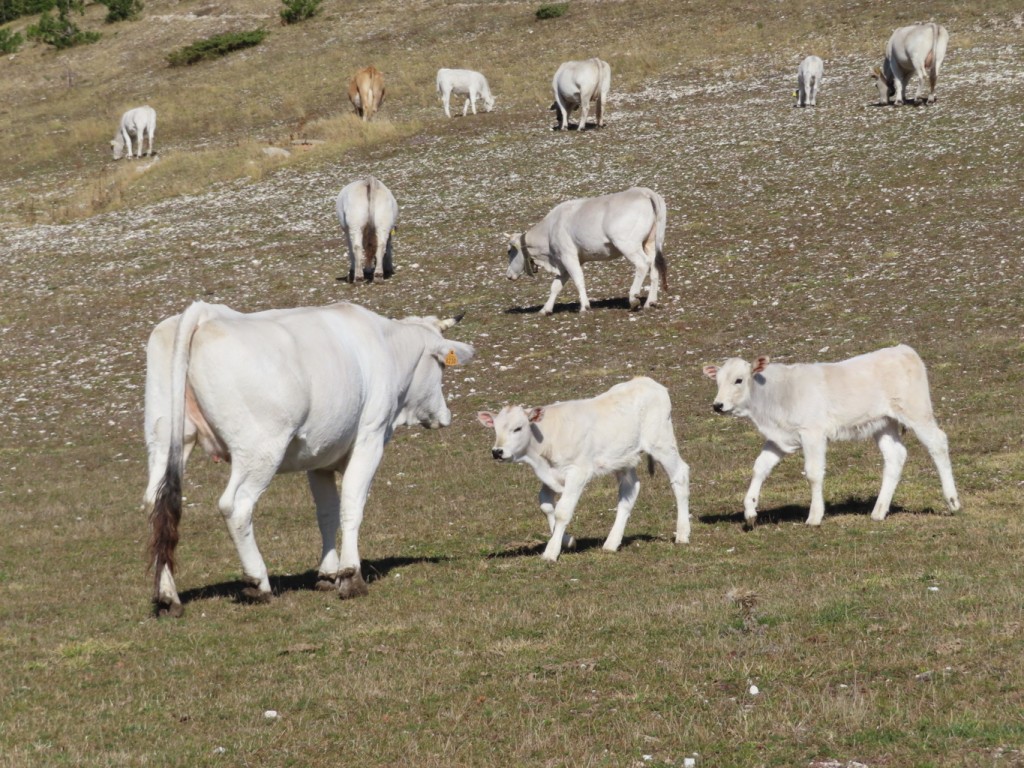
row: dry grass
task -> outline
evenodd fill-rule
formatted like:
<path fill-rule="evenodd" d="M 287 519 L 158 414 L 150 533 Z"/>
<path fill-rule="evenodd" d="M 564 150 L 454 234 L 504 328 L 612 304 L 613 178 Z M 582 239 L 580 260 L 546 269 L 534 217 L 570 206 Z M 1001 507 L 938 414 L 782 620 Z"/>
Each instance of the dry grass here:
<path fill-rule="evenodd" d="M 61 82 L 65 59 L 32 49 L 0 63 L 0 130 L 17 145 L 1 141 L 0 420 L 6 428 L 0 496 L 1 766 L 444 765 L 679 766 L 696 752 L 705 766 L 1015 766 L 1024 763 L 1020 502 L 1024 464 L 1020 282 L 1021 41 L 1013 6 L 769 3 L 579 3 L 565 19 L 534 23 L 532 3 L 469 5 L 327 3 L 324 21 L 271 30 L 268 58 L 227 60 L 178 80 L 144 63 L 150 53 L 274 12 L 273 3 L 151 3 L 146 18 L 69 59 L 78 85 Z M 304 479 L 280 476 L 261 501 L 256 530 L 278 597 L 269 607 L 238 604 L 239 563 L 215 508 L 225 470 L 197 457 L 189 466 L 179 580 L 188 613 L 180 623 L 151 620 L 143 559 L 145 459 L 141 434 L 144 340 L 155 323 L 198 297 L 246 310 L 351 299 L 389 315 L 468 312 L 454 336 L 477 346 L 479 360 L 447 378 L 454 425 L 436 432 L 401 430 L 387 450 L 368 504 L 360 543 L 372 581 L 369 598 L 344 604 L 311 588 L 319 545 Z M 936 473 L 915 441 L 888 521 L 868 519 L 881 468 L 873 444 L 841 444 L 830 450 L 824 527 L 805 528 L 809 490 L 797 456 L 782 463 L 763 489 L 760 527 L 744 534 L 738 513 L 759 441 L 750 424 L 713 415 L 701 363 L 764 352 L 782 360 L 837 359 L 898 341 L 911 343 L 928 363 L 938 420 L 949 435 L 964 513 L 945 516 Z M 530 471 L 494 463 L 476 409 L 589 395 L 640 372 L 669 386 L 682 453 L 693 469 L 693 544 L 672 546 L 672 497 L 662 473 L 645 481 L 621 553 L 600 552 L 615 506 L 614 482 L 592 483 L 571 528 L 582 546 L 551 568 L 537 558 L 544 528 Z M 570 288 L 553 317 L 538 317 L 546 280 L 503 281 L 502 232 L 522 229 L 564 198 L 619 189 L 635 182 L 657 188 L 669 202 L 669 300 L 653 313 L 621 309 L 629 277 L 625 263 L 587 267 L 594 312 L 578 316 Z M 952 46 L 935 108 L 874 109 L 865 73 L 893 25 L 933 14 L 952 29 Z M 388 183 L 401 204 L 394 279 L 383 285 L 342 285 L 333 279 L 347 268 L 331 201 L 345 183 L 370 171 Z M 613 63 L 614 96 L 607 129 L 570 136 L 549 131 L 547 80 L 559 60 L 595 52 Z M 486 71 L 498 101 L 495 113 L 446 120 L 433 93 L 433 70 L 447 64 Z M 160 109 L 157 164 L 110 164 L 106 143 L 119 110 L 144 99 Z M 383 121 L 366 128 L 348 116 L 339 74 L 372 60 L 390 76 Z M 826 79 L 816 111 L 791 108 L 796 63 L 812 49 L 826 58 Z M 274 166 L 261 147 L 299 134 L 325 142 Z M 78 219 L 77 200 L 116 211 Z M 18 144 L 34 125 L 46 126 L 40 146 Z"/>

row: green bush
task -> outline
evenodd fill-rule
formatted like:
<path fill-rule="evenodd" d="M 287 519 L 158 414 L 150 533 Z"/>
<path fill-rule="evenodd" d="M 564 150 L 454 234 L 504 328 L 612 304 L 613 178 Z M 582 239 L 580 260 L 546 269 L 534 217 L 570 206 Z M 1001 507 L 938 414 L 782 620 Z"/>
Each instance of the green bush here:
<path fill-rule="evenodd" d="M 11 54 L 17 52 L 24 39 L 22 35 L 18 32 L 12 32 L 7 29 L 0 29 L 0 54 Z"/>
<path fill-rule="evenodd" d="M 54 0 L 58 13 L 56 17 L 47 12 L 42 14 L 37 24 L 28 27 L 27 32 L 28 39 L 38 41 L 53 46 L 59 50 L 97 41 L 102 35 L 97 32 L 80 30 L 71 19 L 71 11 L 77 11 L 79 15 L 84 15 L 83 0 Z"/>
<path fill-rule="evenodd" d="M 315 16 L 318 11 L 322 0 L 283 0 L 284 6 L 280 11 L 283 24 L 293 24 Z"/>
<path fill-rule="evenodd" d="M 561 17 L 568 11 L 569 3 L 550 3 L 542 5 L 538 8 L 535 14 L 538 20 L 543 20 Z"/>
<path fill-rule="evenodd" d="M 114 23 L 120 21 L 137 19 L 144 7 L 142 0 L 99 0 L 109 9 L 105 18 L 106 23 Z"/>
<path fill-rule="evenodd" d="M 54 0 L 0 0 L 0 25 L 20 17 L 39 13 L 50 10 L 54 7 Z"/>
<path fill-rule="evenodd" d="M 257 45 L 263 41 L 267 34 L 266 30 L 259 29 L 243 32 L 224 33 L 200 40 L 170 53 L 166 56 L 171 67 L 190 65 L 206 59 L 212 59 L 221 57 L 233 51 Z"/>

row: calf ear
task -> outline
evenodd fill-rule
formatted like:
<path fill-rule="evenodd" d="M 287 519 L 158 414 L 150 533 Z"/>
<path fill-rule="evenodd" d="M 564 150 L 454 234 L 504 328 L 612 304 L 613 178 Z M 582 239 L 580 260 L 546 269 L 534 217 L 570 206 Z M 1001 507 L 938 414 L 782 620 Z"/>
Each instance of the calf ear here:
<path fill-rule="evenodd" d="M 479 422 L 486 427 L 494 429 L 494 414 L 487 411 L 480 411 L 477 415 Z"/>
<path fill-rule="evenodd" d="M 704 375 L 713 380 L 717 379 L 718 367 L 714 365 L 706 365 L 702 368 Z"/>
<path fill-rule="evenodd" d="M 770 361 L 770 357 L 762 355 L 762 356 L 757 357 L 752 367 L 752 373 L 755 374 L 761 373 L 768 365 Z"/>
<path fill-rule="evenodd" d="M 528 417 L 530 422 L 538 422 L 542 420 L 544 415 L 544 407 L 535 407 L 535 408 L 528 410 Z"/>

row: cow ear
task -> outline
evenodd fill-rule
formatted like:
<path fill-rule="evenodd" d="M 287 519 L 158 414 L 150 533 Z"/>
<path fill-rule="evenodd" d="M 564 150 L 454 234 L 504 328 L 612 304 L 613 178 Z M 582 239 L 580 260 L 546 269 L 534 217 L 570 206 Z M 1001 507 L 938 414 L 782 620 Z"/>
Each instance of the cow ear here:
<path fill-rule="evenodd" d="M 477 415 L 479 422 L 486 427 L 494 429 L 494 414 L 487 411 L 480 411 Z"/>
<path fill-rule="evenodd" d="M 763 372 L 770 362 L 770 357 L 762 355 L 756 358 L 752 368 L 752 373 L 757 374 Z"/>
<path fill-rule="evenodd" d="M 704 375 L 713 380 L 717 379 L 718 367 L 714 365 L 706 365 L 702 368 Z"/>
<path fill-rule="evenodd" d="M 447 367 L 451 367 L 467 364 L 472 361 L 475 355 L 475 351 L 473 347 L 467 344 L 455 341 L 441 339 L 434 346 L 431 352 L 433 356 Z"/>
<path fill-rule="evenodd" d="M 539 422 L 543 419 L 544 413 L 544 407 L 534 407 L 528 411 L 528 417 L 529 421 L 534 423 Z"/>

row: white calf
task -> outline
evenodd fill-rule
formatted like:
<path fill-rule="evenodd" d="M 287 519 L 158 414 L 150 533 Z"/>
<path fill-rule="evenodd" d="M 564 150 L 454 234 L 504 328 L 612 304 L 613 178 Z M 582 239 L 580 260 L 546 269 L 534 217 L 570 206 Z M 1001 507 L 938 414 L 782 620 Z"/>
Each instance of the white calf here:
<path fill-rule="evenodd" d="M 113 159 L 117 160 L 124 156 L 131 160 L 133 155 L 132 150 L 132 138 L 136 139 L 138 145 L 134 156 L 141 157 L 143 153 L 143 139 L 148 136 L 148 150 L 147 155 L 153 155 L 153 144 L 156 122 L 156 111 L 148 105 L 127 110 L 123 115 L 117 132 L 114 138 L 110 143 L 113 151 Z"/>
<path fill-rule="evenodd" d="M 486 111 L 490 112 L 493 108 L 495 101 L 490 91 L 487 79 L 480 73 L 472 70 L 443 68 L 438 70 L 436 82 L 438 92 L 442 97 L 444 112 L 450 118 L 450 98 L 453 93 L 457 96 L 465 96 L 466 98 L 462 113 L 465 117 L 469 108 L 476 115 L 475 102 L 477 98 L 482 98 Z"/>
<path fill-rule="evenodd" d="M 820 57 L 812 55 L 806 57 L 799 66 L 797 76 L 798 83 L 797 98 L 797 106 L 816 106 L 816 97 L 823 75 L 823 62 Z"/>

